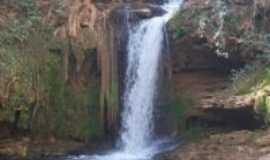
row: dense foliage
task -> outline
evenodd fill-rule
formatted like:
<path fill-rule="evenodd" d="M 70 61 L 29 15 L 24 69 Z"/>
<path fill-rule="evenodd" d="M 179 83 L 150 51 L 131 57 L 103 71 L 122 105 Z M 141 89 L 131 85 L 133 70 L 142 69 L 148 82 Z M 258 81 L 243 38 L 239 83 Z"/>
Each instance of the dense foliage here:
<path fill-rule="evenodd" d="M 14 19 L 10 19 L 0 31 L 0 122 L 6 121 L 12 124 L 14 130 L 20 129 L 27 130 L 33 133 L 45 135 L 54 135 L 63 137 L 70 136 L 84 140 L 99 135 L 98 110 L 97 106 L 98 94 L 98 90 L 95 84 L 89 85 L 79 92 L 75 92 L 69 82 L 65 80 L 63 70 L 63 53 L 67 47 L 67 42 L 59 40 L 53 36 L 54 27 L 42 22 L 42 17 L 35 0 L 19 0 L 11 4 L 20 11 L 20 15 Z"/>

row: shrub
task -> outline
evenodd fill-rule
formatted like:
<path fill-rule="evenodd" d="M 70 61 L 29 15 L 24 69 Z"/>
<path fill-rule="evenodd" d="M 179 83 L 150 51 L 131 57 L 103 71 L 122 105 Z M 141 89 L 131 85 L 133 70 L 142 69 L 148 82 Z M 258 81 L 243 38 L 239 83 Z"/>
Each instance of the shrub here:
<path fill-rule="evenodd" d="M 231 79 L 232 81 L 232 85 L 233 91 L 237 94 L 245 94 L 250 93 L 258 89 L 258 87 L 261 87 L 261 84 L 264 83 L 264 85 L 265 85 L 270 83 L 270 78 L 269 65 L 261 64 L 260 62 L 256 62 L 252 64 L 248 64 L 243 68 L 239 70 L 233 70 Z"/>

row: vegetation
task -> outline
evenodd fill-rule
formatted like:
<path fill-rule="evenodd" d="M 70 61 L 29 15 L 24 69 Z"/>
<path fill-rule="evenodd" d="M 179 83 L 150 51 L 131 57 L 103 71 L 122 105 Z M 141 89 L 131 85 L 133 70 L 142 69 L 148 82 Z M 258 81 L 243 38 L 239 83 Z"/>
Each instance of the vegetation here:
<path fill-rule="evenodd" d="M 177 130 L 181 136 L 185 138 L 186 140 L 190 140 L 194 141 L 201 137 L 204 133 L 204 126 L 200 126 L 196 125 L 188 124 L 188 118 L 193 106 L 195 105 L 196 101 L 192 96 L 186 93 L 182 93 L 181 95 L 173 95 L 168 106 L 169 112 L 173 114 L 172 116 L 175 117 L 175 121 L 177 125 Z"/>
<path fill-rule="evenodd" d="M 51 0 L 42 2 L 47 3 L 44 8 L 39 8 L 37 0 L 0 0 L 3 3 L 11 8 L 11 13 L 2 17 L 0 9 L 0 126 L 1 130 L 0 139 L 0 155 L 2 138 L 19 137 L 31 141 L 37 138 L 55 141 L 54 137 L 59 138 L 55 144 L 63 138 L 87 142 L 101 137 L 109 135 L 118 130 L 120 106 L 120 83 L 118 74 L 123 72 L 122 68 L 117 69 L 127 64 L 121 61 L 124 57 L 116 58 L 115 53 L 122 50 L 122 38 L 114 29 L 114 19 L 118 25 L 122 20 L 109 15 L 112 11 L 110 5 L 102 5 L 110 1 Z M 230 125 L 236 121 L 231 113 L 236 113 L 244 121 L 255 115 L 255 111 L 250 114 L 240 107 L 234 105 L 234 99 L 227 104 L 226 98 L 230 97 L 225 84 L 225 75 L 215 75 L 216 72 L 232 68 L 239 61 L 245 61 L 257 54 L 263 55 L 239 70 L 233 70 L 231 78 L 232 82 L 233 98 L 244 95 L 256 97 L 255 104 L 264 115 L 266 124 L 270 125 L 270 63 L 268 54 L 270 35 L 263 31 L 262 22 L 267 19 L 257 20 L 254 12 L 245 15 L 250 8 L 241 10 L 241 14 L 234 14 L 236 9 L 229 10 L 226 14 L 220 13 L 225 7 L 217 7 L 215 3 L 200 5 L 198 0 L 191 9 L 186 6 L 170 21 L 169 28 L 172 35 L 173 45 L 177 45 L 173 51 L 172 58 L 165 67 L 174 74 L 183 71 L 193 73 L 184 77 L 179 76 L 179 80 L 187 81 L 186 86 L 182 84 L 178 86 L 182 92 L 182 87 L 201 94 L 196 95 L 173 93 L 169 100 L 169 104 L 163 108 L 169 117 L 171 124 L 176 126 L 175 133 L 189 140 L 196 140 L 204 135 L 206 127 L 208 134 L 212 129 L 212 117 L 203 119 L 206 114 L 213 116 L 213 127 Z M 29 145 L 27 141 L 21 152 L 22 157 L 26 157 Z M 211 56 L 215 51 L 225 55 L 223 57 Z M 49 23 L 45 22 L 52 15 L 53 22 Z M 188 38 L 184 46 L 180 44 L 184 38 Z M 180 65 L 174 58 L 183 60 Z M 195 102 L 198 107 L 198 110 L 194 110 Z M 194 97 L 199 99 L 200 103 L 196 102 Z M 46 19 L 43 12 L 48 12 Z M 231 120 L 222 122 L 224 118 Z M 242 3 L 236 6 L 241 8 Z M 119 1 L 113 1 L 113 5 Z M 228 9 L 234 6 L 228 5 Z M 243 116 L 237 111 L 243 112 Z M 221 118 L 216 120 L 214 116 Z M 160 67 L 161 72 L 165 71 Z"/>
<path fill-rule="evenodd" d="M 91 85 L 87 85 L 84 89 L 76 92 L 73 88 L 70 82 L 66 81 L 64 77 L 64 70 L 63 53 L 66 47 L 66 42 L 56 39 L 53 34 L 54 27 L 42 22 L 42 17 L 35 0 L 20 0 L 13 4 L 24 14 L 9 21 L 0 31 L 0 121 L 6 121 L 12 124 L 14 130 L 26 130 L 37 135 L 53 135 L 61 137 L 72 137 L 85 140 L 99 136 L 100 132 L 98 114 L 98 90 L 95 80 Z"/>
<path fill-rule="evenodd" d="M 179 39 L 183 37 L 189 32 L 187 28 L 182 27 L 178 27 L 175 32 L 176 38 Z"/>
<path fill-rule="evenodd" d="M 247 94 L 258 91 L 259 90 L 270 84 L 270 67 L 269 63 L 270 61 L 268 53 L 266 53 L 260 55 L 256 57 L 256 60 L 255 60 L 251 63 L 246 64 L 244 67 L 238 70 L 232 70 L 231 81 L 232 79 L 232 86 L 235 94 L 244 95 L 242 94 Z"/>
<path fill-rule="evenodd" d="M 268 85 L 270 81 L 269 67 L 270 67 L 269 65 L 264 64 L 260 64 L 260 62 L 256 62 L 258 63 L 249 64 L 247 65 L 243 68 L 239 70 L 233 70 L 232 73 L 232 86 L 235 93 L 240 95 L 247 94 L 253 92 L 257 90 L 264 85 Z"/>
<path fill-rule="evenodd" d="M 194 103 L 194 101 L 191 96 L 190 96 L 183 94 L 184 95 L 176 96 L 170 100 L 170 102 L 169 106 L 170 112 L 172 112 L 176 118 L 177 123 L 180 130 L 185 130 L 187 128 L 186 123 L 186 118 L 188 111 L 188 109 L 192 107 Z"/>
<path fill-rule="evenodd" d="M 233 71 L 232 76 L 232 86 L 235 94 L 240 95 L 249 95 L 255 97 L 256 105 L 256 106 L 260 112 L 264 115 L 264 119 L 267 125 L 270 121 L 270 111 L 269 96 L 270 76 L 270 72 L 269 57 L 266 53 L 265 55 L 258 57 L 256 61 L 251 64 L 246 65 L 245 67 L 237 71 Z"/>

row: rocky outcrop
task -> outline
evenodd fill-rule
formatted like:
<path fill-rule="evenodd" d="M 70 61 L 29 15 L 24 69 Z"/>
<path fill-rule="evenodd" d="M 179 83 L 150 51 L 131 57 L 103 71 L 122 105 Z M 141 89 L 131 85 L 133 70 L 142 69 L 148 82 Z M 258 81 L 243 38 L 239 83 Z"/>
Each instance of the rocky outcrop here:
<path fill-rule="evenodd" d="M 166 155 L 161 159 L 168 160 L 226 160 L 233 160 L 237 159 L 250 160 L 267 160 L 269 157 L 269 153 L 270 151 L 268 146 L 262 145 L 257 142 L 261 142 L 265 140 L 265 144 L 269 144 L 267 138 L 270 131 L 259 131 L 256 133 L 245 130 L 240 131 L 236 131 L 228 133 L 216 133 L 212 135 L 205 135 L 198 140 L 198 142 L 195 142 L 181 146 L 174 152 Z"/>
<path fill-rule="evenodd" d="M 186 122 L 186 127 L 191 128 L 195 126 L 214 127 L 219 127 L 232 129 L 251 129 L 260 128 L 264 124 L 262 115 L 260 115 L 255 106 L 256 101 L 254 97 L 250 95 L 240 96 L 235 96 L 231 93 L 230 88 L 230 84 L 227 79 L 228 74 L 220 73 L 215 71 L 199 70 L 194 71 L 188 71 L 176 73 L 173 74 L 173 79 L 172 83 L 175 90 L 174 92 L 183 96 L 187 96 L 192 99 L 192 103 L 188 105 L 185 114 L 184 118 Z M 181 105 L 178 107 L 186 107 Z M 181 135 L 181 130 L 179 132 Z"/>
<path fill-rule="evenodd" d="M 212 67 L 208 65 L 220 64 L 225 62 L 227 66 L 231 64 L 232 67 L 238 67 L 239 64 L 247 63 L 255 59 L 259 54 L 268 53 L 269 49 L 268 40 L 267 41 L 268 31 L 267 24 L 270 22 L 267 15 L 270 8 L 267 0 L 258 1 L 252 0 L 244 1 L 246 0 L 231 0 L 227 1 L 221 0 L 185 0 L 182 9 L 171 21 L 169 27 L 171 32 L 172 46 L 172 51 L 176 57 L 180 57 L 180 53 L 182 58 L 173 58 L 179 60 L 174 62 L 181 66 L 187 62 L 189 66 L 196 65 L 192 68 L 198 68 L 198 63 L 203 62 L 202 67 Z M 206 57 L 209 57 L 207 62 Z M 216 63 L 218 61 L 222 61 L 220 62 Z"/>
<path fill-rule="evenodd" d="M 214 96 L 212 97 L 208 97 L 204 99 L 201 100 L 200 107 L 201 109 L 206 110 L 211 108 L 214 109 L 221 109 L 232 108 L 230 109 L 237 108 L 253 108 L 253 107 L 255 104 L 255 100 L 253 97 L 249 96 L 238 96 L 224 97 Z"/>
<path fill-rule="evenodd" d="M 185 0 L 183 3 L 182 8 L 170 22 L 168 26 L 171 50 L 171 56 L 173 87 L 179 89 L 175 92 L 189 95 L 195 99 L 194 105 L 187 114 L 188 123 L 195 123 L 206 126 L 214 126 L 231 125 L 235 128 L 242 127 L 249 129 L 260 127 L 263 123 L 263 118 L 257 108 L 262 108 L 262 103 L 266 104 L 267 98 L 260 98 L 264 100 L 258 101 L 257 95 L 249 95 L 235 96 L 231 89 L 232 88 L 230 79 L 232 70 L 237 70 L 250 63 L 256 60 L 259 56 L 264 55 L 268 56 L 269 52 L 269 42 L 267 38 L 269 28 L 265 26 L 269 23 L 268 13 L 270 9 L 269 2 L 265 0 L 258 1 L 252 0 Z"/>
<path fill-rule="evenodd" d="M 125 71 L 125 63 L 126 45 L 128 37 L 128 23 L 135 23 L 140 20 L 143 19 L 161 15 L 165 13 L 165 11 L 153 3 L 158 3 L 162 1 L 143 1 L 139 0 L 130 2 L 126 1 L 98 1 L 100 2 L 89 0 L 67 0 L 62 3 L 60 7 L 56 8 L 56 2 L 48 0 L 40 0 L 40 6 L 42 9 L 43 14 L 47 15 L 44 20 L 55 25 L 56 27 L 55 35 L 67 43 L 64 53 L 65 73 L 66 80 L 70 81 L 78 88 L 83 88 L 83 83 L 87 80 L 81 70 L 86 70 L 84 66 L 89 66 L 85 64 L 89 57 L 96 59 L 96 63 L 90 66 L 96 65 L 96 78 L 99 82 L 100 94 L 100 118 L 105 132 L 110 133 L 115 133 L 119 125 L 119 118 L 121 89 L 123 86 L 123 78 Z"/>

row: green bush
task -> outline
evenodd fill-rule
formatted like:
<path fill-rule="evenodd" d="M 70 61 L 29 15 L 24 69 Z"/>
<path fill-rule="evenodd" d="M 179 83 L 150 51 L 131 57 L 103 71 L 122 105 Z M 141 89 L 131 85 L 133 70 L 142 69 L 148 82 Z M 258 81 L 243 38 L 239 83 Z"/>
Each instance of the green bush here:
<path fill-rule="evenodd" d="M 234 93 L 241 95 L 250 93 L 255 91 L 259 88 L 257 87 L 263 87 L 260 85 L 266 85 L 270 84 L 270 66 L 266 64 L 262 64 L 261 62 L 255 62 L 252 64 L 248 64 L 243 68 L 239 70 L 233 70 L 231 79 L 232 81 L 232 86 Z"/>
<path fill-rule="evenodd" d="M 260 107 L 260 111 L 262 112 L 259 112 L 263 115 L 265 124 L 268 126 L 270 125 L 270 100 L 268 96 L 263 96 L 261 97 L 260 97 L 256 100 L 259 102 L 258 107 Z"/>

